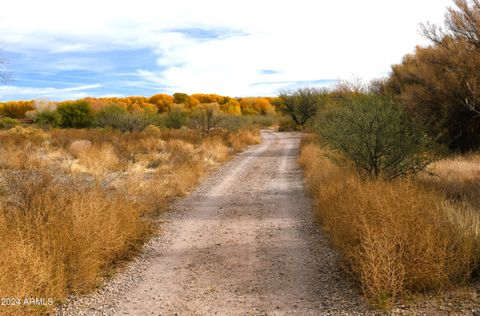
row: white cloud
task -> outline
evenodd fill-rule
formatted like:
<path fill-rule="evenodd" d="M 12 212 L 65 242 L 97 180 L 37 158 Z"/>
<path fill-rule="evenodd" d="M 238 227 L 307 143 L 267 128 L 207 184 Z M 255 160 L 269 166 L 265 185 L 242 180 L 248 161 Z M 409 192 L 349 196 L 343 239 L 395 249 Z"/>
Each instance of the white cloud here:
<path fill-rule="evenodd" d="M 19 95 L 25 96 L 25 99 L 49 98 L 53 100 L 68 99 L 77 99 L 85 97 L 91 94 L 87 91 L 94 89 L 102 87 L 102 84 L 93 84 L 91 85 L 85 85 L 66 88 L 57 88 L 49 87 L 45 88 L 27 87 L 12 86 L 10 85 L 4 86 L 0 86 L 0 100 L 6 100 L 15 99 Z"/>
<path fill-rule="evenodd" d="M 387 74 L 391 64 L 400 62 L 402 56 L 412 51 L 416 44 L 427 43 L 418 32 L 420 22 L 432 21 L 440 24 L 450 0 L 407 0 L 401 1 L 367 0 L 362 1 L 348 0 L 333 1 L 299 0 L 263 0 L 224 1 L 218 0 L 190 1 L 184 0 L 168 1 L 86 0 L 79 2 L 52 0 L 17 0 L 4 3 L 0 15 L 0 37 L 6 50 L 40 49 L 54 53 L 94 49 L 105 50 L 114 47 L 149 48 L 156 52 L 158 69 L 139 69 L 137 74 L 149 84 L 172 87 L 168 92 L 213 92 L 231 95 L 247 95 L 274 94 L 281 84 L 251 85 L 256 82 L 301 81 L 358 77 L 369 79 Z M 195 28 L 210 29 L 215 27 L 237 30 L 245 35 L 221 38 L 217 40 L 200 41 L 170 30 L 178 28 Z M 78 60 L 65 63 L 60 61 L 51 67 L 89 67 L 90 63 Z M 275 69 L 275 74 L 261 74 L 260 69 Z"/>

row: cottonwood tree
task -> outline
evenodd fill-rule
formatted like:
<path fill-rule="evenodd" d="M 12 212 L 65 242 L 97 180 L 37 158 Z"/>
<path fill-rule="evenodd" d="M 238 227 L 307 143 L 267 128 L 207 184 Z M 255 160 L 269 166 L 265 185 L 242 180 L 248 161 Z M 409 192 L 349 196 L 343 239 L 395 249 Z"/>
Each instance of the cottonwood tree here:
<path fill-rule="evenodd" d="M 279 97 L 282 101 L 280 108 L 280 110 L 290 116 L 297 125 L 304 126 L 316 114 L 321 107 L 327 103 L 328 99 L 328 91 L 323 89 L 311 88 L 303 88 L 293 91 L 287 91 L 287 90 L 280 92 Z"/>

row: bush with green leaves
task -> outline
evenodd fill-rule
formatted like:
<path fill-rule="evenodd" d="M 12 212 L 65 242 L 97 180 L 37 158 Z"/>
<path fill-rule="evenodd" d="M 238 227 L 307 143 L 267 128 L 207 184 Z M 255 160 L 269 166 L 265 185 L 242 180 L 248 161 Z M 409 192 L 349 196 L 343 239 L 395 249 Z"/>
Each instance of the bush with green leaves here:
<path fill-rule="evenodd" d="M 391 98 L 368 95 L 359 95 L 346 98 L 340 103 L 328 110 L 322 111 L 318 116 L 316 122 L 316 128 L 321 137 L 329 147 L 338 152 L 351 161 L 360 175 L 365 178 L 376 178 L 381 177 L 387 180 L 416 173 L 422 170 L 437 157 L 434 144 L 414 123 Z"/>
<path fill-rule="evenodd" d="M 107 106 L 99 110 L 95 115 L 93 125 L 97 127 L 109 128 L 118 129 L 125 132 L 130 131 L 140 131 L 149 125 L 153 123 L 154 119 L 153 114 L 144 112 L 129 112 L 124 108 L 120 106 L 114 105 L 110 105 L 112 106 Z"/>
<path fill-rule="evenodd" d="M 191 126 L 196 129 L 200 131 L 204 134 L 208 134 L 212 130 L 220 123 L 222 118 L 220 114 L 219 105 L 216 103 L 211 103 L 207 104 L 199 104 L 191 114 L 190 119 Z"/>
<path fill-rule="evenodd" d="M 302 88 L 294 91 L 282 91 L 279 95 L 280 101 L 278 102 L 281 111 L 291 117 L 296 124 L 303 127 L 329 100 L 329 93 L 326 89 L 310 88 Z"/>
<path fill-rule="evenodd" d="M 21 123 L 17 120 L 9 117 L 2 117 L 4 118 L 0 118 L 0 129 L 9 129 L 14 127 L 20 124 Z"/>
<path fill-rule="evenodd" d="M 179 129 L 186 125 L 187 121 L 187 114 L 181 106 L 177 105 L 175 105 L 170 109 L 165 117 L 164 123 L 167 128 Z"/>
<path fill-rule="evenodd" d="M 256 126 L 254 127 L 264 128 L 269 127 L 273 125 L 277 118 L 275 117 L 263 115 L 242 115 L 240 116 L 236 115 L 224 114 L 220 114 L 220 120 L 216 127 L 220 127 L 229 131 L 236 131 L 241 129 Z"/>
<path fill-rule="evenodd" d="M 82 100 L 66 102 L 59 104 L 57 110 L 61 117 L 62 122 L 61 126 L 67 128 L 85 128 L 91 126 L 93 119 L 93 112 L 92 108 L 86 101 Z"/>
<path fill-rule="evenodd" d="M 56 127 L 60 127 L 62 124 L 62 117 L 57 111 L 45 110 L 44 111 L 40 111 L 35 113 L 33 117 L 33 122 L 38 125 L 38 126 L 43 128 Z"/>

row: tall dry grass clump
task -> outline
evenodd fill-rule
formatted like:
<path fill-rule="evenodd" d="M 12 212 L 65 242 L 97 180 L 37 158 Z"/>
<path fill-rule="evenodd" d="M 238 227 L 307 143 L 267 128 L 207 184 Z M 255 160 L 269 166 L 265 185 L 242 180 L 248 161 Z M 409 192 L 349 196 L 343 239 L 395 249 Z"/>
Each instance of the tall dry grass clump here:
<path fill-rule="evenodd" d="M 439 161 L 432 165 L 429 169 L 427 174 L 423 175 L 420 180 L 425 186 L 438 189 L 447 194 L 447 196 L 453 200 L 460 201 L 467 203 L 474 207 L 480 205 L 480 153 L 472 153 L 465 155 L 460 155 Z"/>
<path fill-rule="evenodd" d="M 239 152 L 247 145 L 256 144 L 260 143 L 260 132 L 258 129 L 250 128 L 244 128 L 239 130 L 228 135 L 227 143 L 232 147 L 235 152 Z"/>
<path fill-rule="evenodd" d="M 129 255 L 149 233 L 148 225 L 140 217 L 142 208 L 125 197 L 105 190 L 97 185 L 82 183 L 77 179 L 70 179 L 59 177 L 57 172 L 38 162 L 34 162 L 22 169 L 4 171 L 2 175 L 2 200 L 0 206 L 0 246 L 3 250 L 0 262 L 0 297 L 40 297 L 61 300 L 69 293 L 83 293 L 99 285 L 102 278 L 109 270 L 110 265 L 116 261 Z M 37 310 L 18 310 L 19 314 Z"/>
<path fill-rule="evenodd" d="M 382 180 L 363 181 L 348 166 L 340 167 L 327 158 L 329 154 L 321 149 L 318 144 L 311 139 L 305 141 L 301 149 L 300 162 L 304 169 L 308 187 L 315 200 L 316 211 L 320 222 L 334 245 L 342 254 L 344 267 L 360 284 L 366 295 L 373 303 L 384 307 L 403 294 L 441 289 L 457 284 L 462 284 L 470 278 L 479 258 L 475 250 L 478 245 L 479 214 L 470 213 L 471 218 L 467 217 L 466 213 L 451 203 L 441 191 L 425 187 L 412 178 L 387 182 Z"/>

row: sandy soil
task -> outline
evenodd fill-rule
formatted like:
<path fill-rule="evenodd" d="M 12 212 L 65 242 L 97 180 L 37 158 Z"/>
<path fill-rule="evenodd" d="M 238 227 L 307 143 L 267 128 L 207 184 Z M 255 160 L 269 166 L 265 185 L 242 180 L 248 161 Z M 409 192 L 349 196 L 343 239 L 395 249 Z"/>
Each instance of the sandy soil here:
<path fill-rule="evenodd" d="M 278 133 L 264 130 L 262 144 L 251 147 L 214 173 L 194 192 L 174 205 L 174 210 L 166 215 L 163 234 L 148 245 L 145 255 L 102 292 L 76 306 L 74 310 L 77 314 L 156 315 L 338 315 L 366 314 L 368 310 L 360 294 L 339 271 L 337 258 L 315 224 L 311 214 L 311 202 L 305 195 L 301 171 L 297 163 L 300 135 L 295 133 Z"/>

